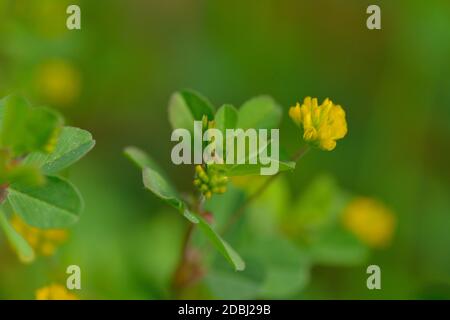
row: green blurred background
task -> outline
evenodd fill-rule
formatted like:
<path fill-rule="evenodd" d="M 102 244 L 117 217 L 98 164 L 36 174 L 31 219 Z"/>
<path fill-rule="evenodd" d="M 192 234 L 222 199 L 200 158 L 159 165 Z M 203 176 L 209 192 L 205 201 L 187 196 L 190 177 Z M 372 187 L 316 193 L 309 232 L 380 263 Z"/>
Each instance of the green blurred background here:
<path fill-rule="evenodd" d="M 167 104 L 171 93 L 182 88 L 191 88 L 203 93 L 217 106 L 227 102 L 239 106 L 251 96 L 270 94 L 283 106 L 285 113 L 280 129 L 282 144 L 291 152 L 300 141 L 299 132 L 287 117 L 288 108 L 308 95 L 332 99 L 346 109 L 349 132 L 332 153 L 311 151 L 299 164 L 294 173 L 285 175 L 277 201 L 284 196 L 290 198 L 281 206 L 282 214 L 295 216 L 295 204 L 315 181 L 331 181 L 340 194 L 369 196 L 379 199 L 395 213 L 397 225 L 392 243 L 388 248 L 370 251 L 364 258 L 338 263 L 315 263 L 298 286 L 284 291 L 283 282 L 297 281 L 299 276 L 287 277 L 292 270 L 283 271 L 290 261 L 281 260 L 276 285 L 264 289 L 254 289 L 261 284 L 257 275 L 206 278 L 185 291 L 181 297 L 200 298 L 343 298 L 405 299 L 450 298 L 450 104 L 450 4 L 447 0 L 413 1 L 320 0 L 316 1 L 171 0 L 89 1 L 41 0 L 0 0 L 0 96 L 20 91 L 36 105 L 48 105 L 61 110 L 69 123 L 91 131 L 97 141 L 96 148 L 71 170 L 71 177 L 85 198 L 86 208 L 80 221 L 71 231 L 70 239 L 52 258 L 40 258 L 31 265 L 22 265 L 0 235 L 0 299 L 33 298 L 36 289 L 51 282 L 65 282 L 65 266 L 76 263 L 82 270 L 82 290 L 77 294 L 84 299 L 163 299 L 172 297 L 168 285 L 178 257 L 186 222 L 143 188 L 139 173 L 122 155 L 123 147 L 132 144 L 149 151 L 165 168 L 182 191 L 191 191 L 193 169 L 186 166 L 175 167 L 170 160 L 170 126 L 167 119 Z M 81 6 L 82 30 L 68 31 L 65 25 L 67 5 L 74 3 Z M 369 291 L 366 286 L 366 266 L 378 264 L 382 271 L 382 290 Z M 382 30 L 368 30 L 366 9 L 369 4 L 380 4 L 382 12 Z M 256 227 L 259 237 L 264 240 L 264 227 Z M 256 267 L 247 260 L 248 270 Z"/>

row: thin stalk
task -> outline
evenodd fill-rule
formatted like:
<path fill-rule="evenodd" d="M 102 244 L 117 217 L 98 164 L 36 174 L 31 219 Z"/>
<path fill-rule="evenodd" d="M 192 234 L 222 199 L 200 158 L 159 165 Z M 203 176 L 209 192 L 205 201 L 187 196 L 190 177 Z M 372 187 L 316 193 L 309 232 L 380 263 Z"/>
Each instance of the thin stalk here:
<path fill-rule="evenodd" d="M 9 186 L 6 182 L 5 184 L 0 185 L 0 205 L 5 201 L 8 194 L 8 192 L 7 190 Z"/>
<path fill-rule="evenodd" d="M 181 256 L 178 264 L 173 276 L 171 285 L 174 292 L 176 295 L 180 288 L 184 287 L 186 283 L 186 279 L 184 279 L 184 273 L 188 258 L 189 251 L 190 249 L 192 236 L 195 228 L 195 224 L 189 222 L 189 224 L 184 237 L 183 240 L 181 252 Z M 197 212 L 202 215 L 204 199 L 201 195 L 199 199 L 194 205 L 196 213 Z"/>

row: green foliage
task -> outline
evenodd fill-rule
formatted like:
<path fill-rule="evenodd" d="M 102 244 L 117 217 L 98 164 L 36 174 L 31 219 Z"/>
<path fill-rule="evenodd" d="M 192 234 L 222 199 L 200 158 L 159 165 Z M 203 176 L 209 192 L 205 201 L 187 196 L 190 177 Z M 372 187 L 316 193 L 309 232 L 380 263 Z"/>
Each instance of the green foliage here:
<path fill-rule="evenodd" d="M 326 230 L 311 246 L 311 254 L 313 259 L 317 264 L 335 266 L 354 266 L 359 265 L 365 262 L 369 256 L 369 252 L 368 248 L 355 238 L 356 237 L 345 230 L 338 225 L 335 225 Z"/>
<path fill-rule="evenodd" d="M 260 295 L 266 298 L 279 298 L 291 296 L 305 288 L 309 282 L 311 262 L 309 256 L 306 251 L 297 247 L 290 241 L 279 235 L 272 236 L 258 239 L 256 243 L 251 248 L 252 252 L 260 257 L 262 264 L 266 271 L 266 276 L 261 288 Z"/>
<path fill-rule="evenodd" d="M 6 163 L 2 163 L 3 167 L 1 177 L 1 181 L 6 181 L 10 184 L 16 184 L 14 183 L 20 184 L 31 185 L 35 186 L 36 185 L 41 185 L 45 183 L 45 179 L 40 170 L 36 166 L 26 165 L 26 164 L 19 166 L 14 166 L 6 170 Z M 2 160 L 6 160 L 4 157 Z"/>
<path fill-rule="evenodd" d="M 134 147 L 130 147 L 125 150 L 125 155 L 129 158 L 142 169 L 143 179 L 144 186 L 149 190 L 175 208 L 192 223 L 197 224 L 200 229 L 211 242 L 216 249 L 225 257 L 236 270 L 243 270 L 246 266 L 240 257 L 205 220 L 196 213 L 189 210 L 187 203 L 179 196 L 176 190 L 168 180 L 164 178 L 165 174 L 158 172 L 158 169 L 152 166 L 154 162 L 140 150 Z"/>
<path fill-rule="evenodd" d="M 71 240 L 55 258 L 63 264 L 77 260 L 89 285 L 80 292 L 81 298 L 118 299 L 144 299 L 173 298 L 154 293 L 153 286 L 161 277 L 154 267 L 170 277 L 167 261 L 178 262 L 181 247 L 163 245 L 164 240 L 154 234 L 164 234 L 167 242 L 177 244 L 182 242 L 184 221 L 169 208 L 162 211 L 142 199 L 142 181 L 133 181 L 125 162 L 117 159 L 117 148 L 125 141 L 139 143 L 157 159 L 166 158 L 168 145 L 160 145 L 168 130 L 161 104 L 171 84 L 188 84 L 209 90 L 217 103 L 226 96 L 238 109 L 246 92 L 254 93 L 269 90 L 283 106 L 282 139 L 289 151 L 293 151 L 301 137 L 296 127 L 287 118 L 286 109 L 307 94 L 335 97 L 342 102 L 348 117 L 350 134 L 332 154 L 312 151 L 298 164 L 295 173 L 280 174 L 271 187 L 287 176 L 287 200 L 281 197 L 282 189 L 258 198 L 243 216 L 253 215 L 244 222 L 261 231 L 273 227 L 273 216 L 265 210 L 268 204 L 279 202 L 286 205 L 273 207 L 279 215 L 287 216 L 283 226 L 296 224 L 297 204 L 310 189 L 316 173 L 325 169 L 337 178 L 336 185 L 351 187 L 353 192 L 374 196 L 389 203 L 397 217 L 398 227 L 392 246 L 377 251 L 372 263 L 382 266 L 382 290 L 366 290 L 365 264 L 355 268 L 323 267 L 315 269 L 311 283 L 299 298 L 326 299 L 450 299 L 450 172 L 447 167 L 450 160 L 450 89 L 450 29 L 449 1 L 398 1 L 382 2 L 384 32 L 365 32 L 365 2 L 347 1 L 304 1 L 197 1 L 194 9 L 185 1 L 173 1 L 168 9 L 164 1 L 152 1 L 150 11 L 148 1 L 133 2 L 133 10 L 126 10 L 122 1 L 66 1 L 38 0 L 16 1 L 0 0 L 0 98 L 13 88 L 19 88 L 33 101 L 43 101 L 71 115 L 74 125 L 89 122 L 92 129 L 102 134 L 102 150 L 75 167 L 74 178 L 86 201 L 86 211 L 71 235 Z M 43 284 L 56 261 L 38 261 L 30 267 L 17 266 L 6 251 L 4 238 L 0 230 L 0 299 L 31 298 L 34 290 Z M 233 194 L 231 182 L 227 192 L 208 201 L 221 203 L 213 212 L 218 231 L 224 207 L 236 207 L 253 192 Z M 67 32 L 65 8 L 72 3 L 81 3 L 87 29 L 81 32 Z M 48 78 L 65 90 L 50 91 L 42 76 L 55 57 L 67 67 Z M 168 172 L 188 192 L 191 171 L 187 167 Z M 335 218 L 315 225 L 307 238 L 323 237 L 327 224 L 339 223 Z M 237 225 L 224 238 L 244 257 L 249 271 L 254 263 L 232 240 L 232 233 L 241 226 Z M 250 176 L 249 188 L 259 183 L 259 176 Z M 342 12 L 338 27 L 334 18 L 336 10 Z M 300 234 L 287 233 L 287 238 L 294 242 Z M 156 214 L 171 218 L 154 222 Z M 301 20 L 288 13 L 303 12 Z M 76 83 L 67 68 L 80 77 Z M 143 238 L 133 237 L 138 230 L 142 230 Z M 156 41 L 143 41 L 144 33 Z M 133 260 L 126 254 L 136 252 Z M 60 273 L 50 273 L 59 279 Z M 176 222 L 176 229 L 168 220 Z"/>
<path fill-rule="evenodd" d="M 281 230 L 277 215 L 282 211 L 289 209 L 289 197 L 284 197 L 287 190 L 282 179 L 272 184 L 264 194 L 249 206 L 242 221 L 230 236 L 230 241 L 236 249 L 240 252 L 247 263 L 248 267 L 243 273 L 235 273 L 223 267 L 219 261 L 213 260 L 210 273 L 206 276 L 205 285 L 215 297 L 229 299 L 284 298 L 294 296 L 308 285 L 310 278 L 310 271 L 312 264 L 311 254 L 303 246 L 299 246 L 285 235 Z M 232 187 L 222 198 L 213 198 L 206 205 L 207 209 L 217 214 L 218 218 L 217 225 L 221 226 L 242 202 L 242 191 Z"/>
<path fill-rule="evenodd" d="M 149 167 L 142 168 L 143 182 L 145 187 L 156 195 L 170 204 L 179 210 L 184 211 L 185 207 L 184 203 L 178 195 L 174 188 L 170 185 L 166 179 L 161 176 L 158 172 Z"/>
<path fill-rule="evenodd" d="M 242 221 L 231 235 L 230 242 L 242 255 L 248 266 L 245 272 L 236 274 L 222 267 L 215 260 L 205 280 L 205 285 L 214 297 L 228 299 L 250 299 L 261 298 L 270 299 L 295 297 L 310 284 L 311 270 L 313 265 L 330 266 L 354 266 L 363 264 L 369 256 L 369 249 L 348 231 L 344 229 L 340 221 L 340 215 L 348 197 L 329 175 L 321 175 L 312 181 L 297 199 L 292 201 L 286 179 L 279 178 L 247 208 Z M 240 185 L 241 191 L 233 187 L 222 197 L 214 198 L 207 202 L 206 209 L 217 214 L 217 224 L 220 228 L 242 202 L 245 193 L 250 194 L 267 180 L 260 178 L 248 180 L 248 185 Z"/>
<path fill-rule="evenodd" d="M 239 248 L 247 262 L 248 267 L 243 273 L 236 273 L 224 268 L 217 262 L 213 263 L 211 272 L 206 276 L 205 283 L 209 290 L 213 293 L 215 297 L 225 299 L 254 299 L 258 298 L 273 299 L 292 296 L 304 289 L 309 282 L 310 276 L 310 261 L 309 256 L 305 251 L 298 248 L 280 235 L 253 234 L 252 239 L 247 239 L 247 243 L 239 247 Z"/>
<path fill-rule="evenodd" d="M 0 135 L 0 147 L 9 149 L 13 155 L 17 156 L 35 151 L 46 151 L 51 147 L 52 141 L 62 126 L 62 119 L 57 113 L 45 108 L 31 108 L 26 100 L 19 96 L 8 96 L 3 103 L 2 119 Z"/>
<path fill-rule="evenodd" d="M 48 176 L 44 185 L 40 186 L 29 186 L 21 184 L 12 184 L 8 190 L 8 200 L 15 212 L 21 216 L 28 224 L 41 228 L 61 228 L 69 226 L 78 221 L 83 205 L 81 196 L 76 188 L 69 182 L 62 178 L 54 176 Z"/>
<path fill-rule="evenodd" d="M 95 142 L 87 131 L 71 127 L 63 127 L 63 120 L 61 116 L 53 111 L 46 108 L 32 108 L 25 99 L 16 95 L 5 97 L 0 103 L 0 185 L 2 197 L 2 206 L 5 207 L 6 200 L 13 212 L 18 214 L 27 224 L 40 228 L 62 228 L 70 226 L 77 222 L 83 207 L 83 202 L 79 192 L 72 183 L 56 175 L 77 161 L 93 148 Z M 28 261 L 32 260 L 33 256 L 32 250 L 26 242 L 9 224 L 4 213 L 0 212 L 1 225 L 7 237 L 22 259 Z"/>
<path fill-rule="evenodd" d="M 193 132 L 193 122 L 203 120 L 205 116 L 208 121 L 214 120 L 214 127 L 225 134 L 227 129 L 233 129 L 237 128 L 246 129 L 252 128 L 256 129 L 276 127 L 281 118 L 281 109 L 271 97 L 265 96 L 256 97 L 246 102 L 239 111 L 231 105 L 225 104 L 214 113 L 215 108 L 208 100 L 199 94 L 192 91 L 184 90 L 173 94 L 168 105 L 169 119 L 173 129 L 183 128 Z M 125 155 L 131 160 L 142 170 L 144 186 L 160 198 L 175 208 L 192 223 L 198 224 L 200 230 L 204 233 L 214 246 L 233 266 L 237 270 L 245 269 L 245 264 L 241 258 L 201 216 L 194 208 L 189 208 L 188 204 L 184 202 L 161 169 L 150 157 L 140 150 L 134 147 L 128 147 L 125 151 Z M 259 148 L 255 154 L 250 154 L 247 150 L 245 164 L 228 165 L 224 164 L 209 164 L 225 176 L 259 175 L 263 163 L 249 164 L 249 160 L 254 157 L 258 158 L 268 145 Z M 280 171 L 293 170 L 296 163 L 281 161 L 277 159 L 269 159 L 273 161 L 278 161 Z M 224 140 L 224 151 L 226 144 Z"/>
<path fill-rule="evenodd" d="M 236 271 L 241 271 L 245 269 L 246 264 L 235 250 L 225 241 L 222 238 L 203 218 L 197 215 L 199 221 L 198 225 L 202 232 L 207 236 L 214 246 L 227 260 L 233 266 Z"/>
<path fill-rule="evenodd" d="M 285 214 L 280 217 L 282 226 L 285 231 L 300 243 L 307 244 L 308 250 L 314 263 L 325 265 L 353 266 L 363 263 L 368 257 L 369 252 L 368 248 L 364 245 L 352 234 L 348 231 L 344 229 L 340 220 L 340 216 L 348 200 L 348 196 L 339 188 L 334 180 L 330 176 L 322 175 L 316 178 L 292 206 L 292 212 L 284 210 Z"/>
<path fill-rule="evenodd" d="M 281 107 L 269 96 L 259 96 L 249 100 L 243 104 L 239 110 L 239 118 L 238 122 L 237 127 L 246 129 L 250 128 L 261 129 L 267 129 L 276 128 L 279 123 L 281 119 L 282 113 Z"/>
<path fill-rule="evenodd" d="M 213 107 L 207 99 L 192 91 L 185 90 L 183 91 L 174 93 L 170 99 L 168 111 L 169 113 L 169 120 L 173 128 L 185 128 L 192 132 L 193 132 L 193 128 L 194 120 L 201 121 L 203 116 L 206 115 L 209 119 L 213 119 L 214 109 Z"/>
<path fill-rule="evenodd" d="M 8 220 L 4 212 L 0 210 L 0 225 L 4 232 L 8 240 L 13 247 L 16 251 L 21 261 L 26 262 L 31 262 L 35 256 L 33 248 L 29 245 L 17 231 L 10 225 Z"/>
<path fill-rule="evenodd" d="M 215 297 L 219 299 L 251 299 L 257 297 L 261 291 L 261 284 L 264 280 L 265 276 L 265 272 L 259 260 L 249 256 L 245 256 L 248 266 L 244 271 L 237 273 L 232 271 L 227 268 L 219 261 L 214 261 L 214 262 L 210 271 L 206 276 L 204 281 L 209 292 Z"/>
<path fill-rule="evenodd" d="M 342 208 L 342 202 L 339 188 L 331 177 L 324 175 L 318 176 L 302 194 L 298 199 L 294 205 L 293 214 L 286 218 L 292 226 L 299 229 L 295 232 L 311 235 L 330 223 L 336 218 L 337 214 Z"/>
<path fill-rule="evenodd" d="M 215 115 L 215 127 L 221 131 L 222 133 L 226 133 L 226 129 L 232 129 L 236 128 L 238 119 L 238 112 L 234 106 L 227 104 L 225 104 L 218 109 Z"/>
<path fill-rule="evenodd" d="M 289 188 L 284 180 L 279 180 L 259 195 L 258 200 L 245 207 L 243 216 L 226 242 L 216 230 L 224 230 L 236 210 L 242 206 L 243 200 L 267 182 L 267 177 L 249 181 L 249 190 L 245 187 L 246 193 L 231 185 L 225 194 L 204 199 L 200 193 L 198 200 L 185 201 L 178 192 L 162 169 L 144 152 L 134 147 L 127 147 L 124 154 L 141 169 L 145 188 L 176 209 L 191 223 L 197 226 L 203 237 L 198 237 L 196 232 L 193 242 L 200 247 L 205 243 L 205 236 L 217 251 L 202 257 L 208 268 L 203 284 L 207 292 L 216 298 L 231 299 L 242 299 L 295 297 L 309 284 L 312 265 L 316 264 L 335 265 L 354 265 L 364 262 L 368 255 L 368 249 L 340 225 L 340 215 L 347 200 L 346 196 L 329 176 L 320 176 L 292 203 L 289 194 Z M 206 120 L 225 135 L 227 129 L 265 129 L 276 128 L 281 118 L 281 109 L 271 97 L 261 96 L 249 100 L 238 110 L 230 104 L 222 105 L 212 117 L 214 107 L 204 98 L 192 92 L 182 91 L 173 95 L 169 104 L 169 119 L 173 128 L 184 128 L 193 131 L 193 120 Z M 247 148 L 243 164 L 206 164 L 195 170 L 203 173 L 202 179 L 209 179 L 213 171 L 227 177 L 258 175 L 263 165 L 260 161 L 255 164 L 248 164 L 254 159 L 260 159 L 272 142 L 270 139 L 265 146 L 260 144 L 258 150 L 250 152 Z M 295 170 L 295 162 L 271 159 L 278 162 L 280 172 Z M 210 211 L 214 217 L 214 222 L 206 222 L 206 216 Z M 225 260 L 234 267 L 234 271 L 224 265 Z M 216 259 L 217 253 L 226 259 Z"/>
<path fill-rule="evenodd" d="M 232 177 L 234 176 L 257 175 L 259 175 L 262 167 L 267 167 L 267 163 L 265 166 L 261 163 L 253 164 L 249 164 L 247 159 L 245 164 L 215 164 L 211 166 L 219 169 L 223 171 L 225 175 Z M 273 158 L 269 160 L 272 162 L 278 162 L 279 172 L 287 171 L 291 171 L 295 169 L 295 162 L 287 161 L 281 161 Z M 255 154 L 251 157 L 257 157 Z"/>
<path fill-rule="evenodd" d="M 51 153 L 34 152 L 30 154 L 25 158 L 24 163 L 31 163 L 41 167 L 42 172 L 49 175 L 57 173 L 70 166 L 80 159 L 94 147 L 95 143 L 90 133 L 82 129 L 71 127 L 64 127 L 62 130 L 55 148 Z"/>

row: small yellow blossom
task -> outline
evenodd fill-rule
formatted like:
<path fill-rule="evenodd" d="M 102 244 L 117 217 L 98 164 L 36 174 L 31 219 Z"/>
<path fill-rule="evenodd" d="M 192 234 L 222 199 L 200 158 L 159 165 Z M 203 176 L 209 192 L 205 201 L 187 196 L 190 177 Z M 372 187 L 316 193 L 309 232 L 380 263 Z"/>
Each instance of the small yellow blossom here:
<path fill-rule="evenodd" d="M 344 226 L 358 237 L 363 242 L 372 247 L 385 247 L 390 244 L 395 228 L 396 220 L 391 210 L 378 201 L 371 198 L 363 197 L 358 197 L 350 202 L 348 206 L 345 209 L 342 217 Z"/>
<path fill-rule="evenodd" d="M 330 151 L 334 149 L 336 145 L 336 140 L 341 139 L 347 134 L 347 125 L 345 116 L 345 112 L 340 105 L 335 105 L 330 99 L 326 98 L 320 106 L 318 102 L 317 98 L 306 97 L 301 105 L 298 103 L 289 109 L 289 115 L 296 124 L 303 129 L 303 139 L 307 142 L 319 147 L 320 149 Z"/>
<path fill-rule="evenodd" d="M 66 230 L 56 229 L 47 229 L 45 230 L 30 226 L 26 224 L 16 215 L 14 215 L 11 222 L 12 225 L 17 232 L 21 234 L 24 238 L 37 253 L 44 256 L 50 256 L 54 254 L 57 247 L 66 241 L 68 235 Z"/>
<path fill-rule="evenodd" d="M 36 291 L 36 300 L 77 300 L 79 299 L 76 295 L 71 293 L 63 286 L 59 284 L 52 284 L 48 286 L 41 288 Z"/>
<path fill-rule="evenodd" d="M 36 75 L 36 86 L 39 94 L 47 101 L 51 104 L 57 106 L 63 106 L 70 105 L 79 96 L 81 89 L 81 78 L 78 70 L 74 68 L 72 64 L 60 59 L 54 59 L 46 62 L 39 66 Z"/>

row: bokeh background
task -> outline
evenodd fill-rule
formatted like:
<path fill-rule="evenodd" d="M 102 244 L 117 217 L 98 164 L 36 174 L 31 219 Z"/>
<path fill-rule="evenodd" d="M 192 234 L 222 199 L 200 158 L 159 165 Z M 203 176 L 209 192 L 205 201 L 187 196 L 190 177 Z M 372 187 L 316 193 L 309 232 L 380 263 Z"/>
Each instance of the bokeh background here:
<path fill-rule="evenodd" d="M 229 274 L 225 277 L 207 271 L 208 276 L 183 291 L 180 297 L 199 298 L 241 298 L 406 299 L 450 298 L 450 37 L 450 2 L 443 0 L 353 1 L 197 0 L 128 0 L 69 1 L 63 0 L 0 0 L 0 96 L 19 91 L 36 105 L 50 105 L 64 114 L 68 123 L 91 131 L 97 142 L 96 148 L 71 170 L 71 177 L 85 198 L 86 208 L 80 221 L 70 232 L 70 238 L 53 257 L 40 257 L 31 265 L 22 264 L 0 234 L 0 299 L 32 299 L 36 289 L 53 282 L 65 282 L 67 264 L 78 264 L 82 271 L 82 290 L 77 293 L 82 299 L 172 299 L 169 282 L 180 255 L 181 243 L 187 224 L 178 214 L 143 189 L 139 172 L 121 154 L 126 145 L 136 145 L 152 154 L 182 191 L 191 191 L 193 168 L 174 166 L 170 160 L 170 127 L 167 117 L 167 105 L 171 93 L 182 88 L 191 88 L 203 93 L 217 106 L 227 102 L 238 106 L 254 95 L 269 94 L 277 100 L 285 112 L 281 126 L 281 140 L 287 151 L 294 151 L 300 140 L 300 134 L 287 116 L 288 107 L 307 96 L 330 97 L 346 109 L 349 132 L 332 153 L 314 150 L 302 159 L 294 173 L 286 174 L 267 198 L 276 204 L 275 214 L 294 224 L 303 201 L 315 196 L 314 188 L 322 190 L 314 201 L 319 207 L 337 193 L 346 199 L 359 195 L 376 199 L 392 211 L 396 221 L 390 244 L 382 248 L 351 249 L 339 246 L 339 241 L 329 240 L 326 258 L 313 261 L 305 274 L 289 268 L 290 258 L 303 251 L 279 250 L 277 272 L 270 285 L 256 276 Z M 267 213 L 262 205 L 256 210 L 257 220 L 247 216 L 245 223 L 253 229 L 243 234 L 256 234 L 260 248 L 270 227 L 258 225 Z M 67 5 L 80 4 L 82 12 L 82 30 L 68 31 L 65 26 Z M 380 265 L 382 272 L 382 290 L 368 290 L 366 286 L 366 267 L 371 264 Z M 382 12 L 382 30 L 368 30 L 366 9 L 369 4 L 380 4 Z M 298 233 L 286 231 L 285 238 L 296 246 Z M 230 238 L 231 243 L 254 243 Z M 256 266 L 247 260 L 249 272 Z"/>

